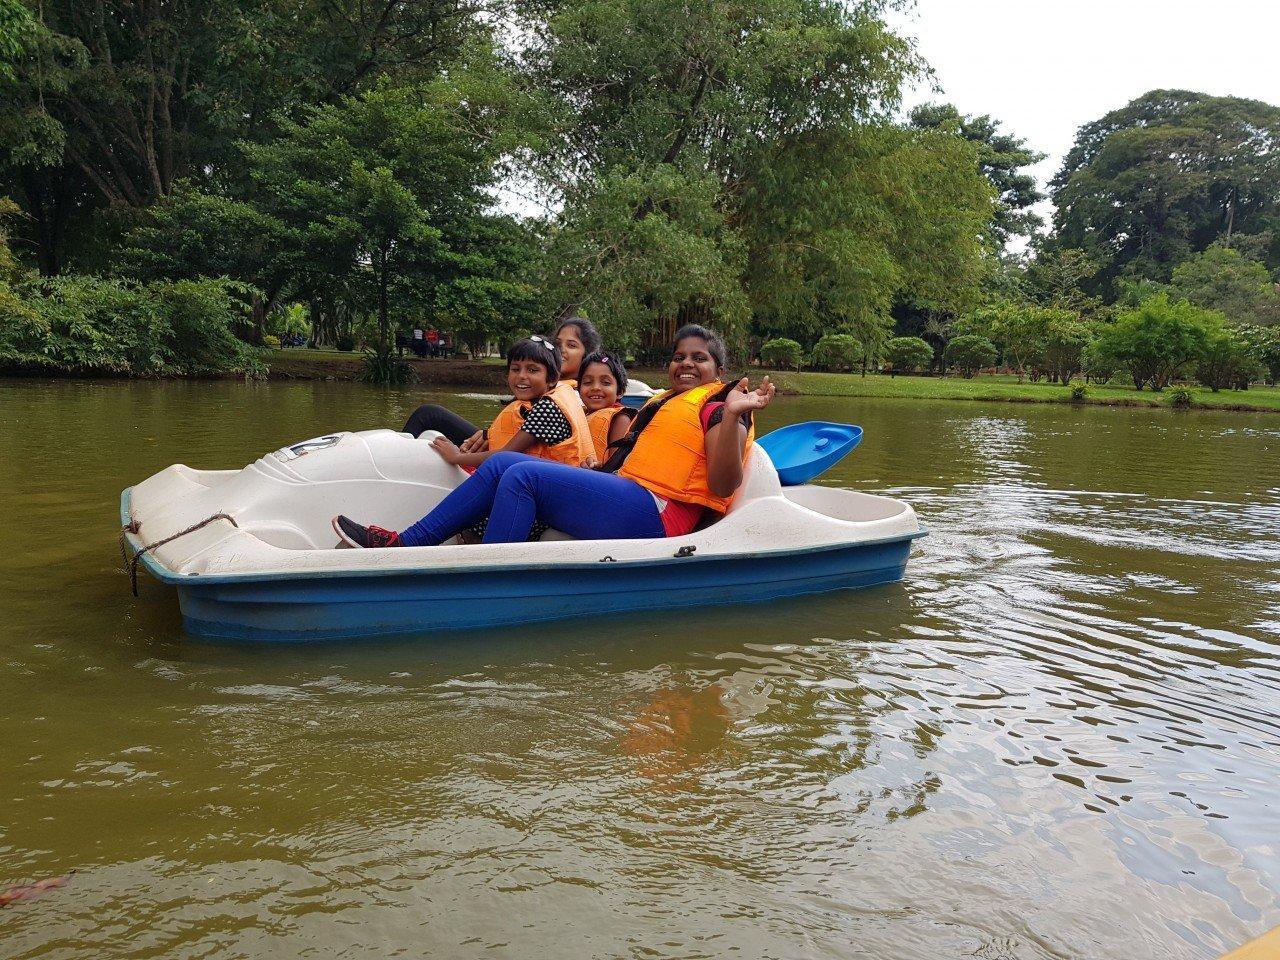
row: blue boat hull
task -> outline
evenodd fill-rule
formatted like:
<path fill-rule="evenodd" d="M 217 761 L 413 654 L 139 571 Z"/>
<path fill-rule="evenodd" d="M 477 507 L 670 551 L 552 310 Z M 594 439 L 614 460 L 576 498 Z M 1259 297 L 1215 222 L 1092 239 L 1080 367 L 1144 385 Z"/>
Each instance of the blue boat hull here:
<path fill-rule="evenodd" d="M 177 586 L 187 631 L 198 636 L 269 641 L 304 641 L 490 627 L 595 615 L 693 606 L 752 602 L 895 582 L 903 577 L 913 535 L 898 539 L 796 552 L 729 558 L 687 558 L 648 562 L 583 564 L 464 572 L 448 571 L 382 575 L 228 579 L 201 583 L 161 576 Z"/>

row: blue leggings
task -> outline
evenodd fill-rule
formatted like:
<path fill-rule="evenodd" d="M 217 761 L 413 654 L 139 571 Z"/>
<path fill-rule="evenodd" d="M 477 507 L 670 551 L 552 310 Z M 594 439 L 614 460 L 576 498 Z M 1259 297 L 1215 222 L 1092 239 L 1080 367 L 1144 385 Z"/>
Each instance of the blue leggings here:
<path fill-rule="evenodd" d="M 437 545 L 488 516 L 483 543 L 525 542 L 536 519 L 577 539 L 629 539 L 665 537 L 665 533 L 653 495 L 638 483 L 621 477 L 517 453 L 499 452 L 489 457 L 472 476 L 450 493 L 435 509 L 399 535 L 405 546 Z"/>

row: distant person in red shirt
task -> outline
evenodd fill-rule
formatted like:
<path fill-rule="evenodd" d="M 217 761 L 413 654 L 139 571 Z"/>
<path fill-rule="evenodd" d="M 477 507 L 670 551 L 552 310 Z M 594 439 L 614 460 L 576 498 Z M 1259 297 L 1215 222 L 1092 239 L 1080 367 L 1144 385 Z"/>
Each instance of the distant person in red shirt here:
<path fill-rule="evenodd" d="M 432 358 L 438 357 L 439 353 L 440 333 L 433 327 L 429 327 L 426 333 L 427 348 Z"/>

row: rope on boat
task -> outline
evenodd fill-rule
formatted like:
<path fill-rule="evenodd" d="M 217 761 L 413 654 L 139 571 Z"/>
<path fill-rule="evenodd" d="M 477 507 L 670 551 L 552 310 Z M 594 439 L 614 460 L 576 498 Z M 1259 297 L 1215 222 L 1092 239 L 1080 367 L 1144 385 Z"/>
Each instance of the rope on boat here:
<path fill-rule="evenodd" d="M 238 523 L 233 517 L 225 513 L 216 513 L 185 529 L 160 540 L 144 546 L 130 556 L 125 533 L 139 534 L 140 523 L 134 520 L 122 527 L 119 539 L 121 555 L 130 579 L 132 593 L 134 597 L 138 597 L 137 578 L 137 568 L 140 558 L 146 553 L 181 537 L 196 531 L 213 522 L 220 519 L 226 520 L 238 529 Z"/>

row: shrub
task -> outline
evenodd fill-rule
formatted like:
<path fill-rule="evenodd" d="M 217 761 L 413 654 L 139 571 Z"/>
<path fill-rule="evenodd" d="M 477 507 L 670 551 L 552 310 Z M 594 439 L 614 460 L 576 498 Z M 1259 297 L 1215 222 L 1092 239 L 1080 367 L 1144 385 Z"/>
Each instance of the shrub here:
<path fill-rule="evenodd" d="M 1216 392 L 1224 387 L 1247 388 L 1250 382 L 1264 378 L 1267 374 L 1267 369 L 1260 360 L 1261 350 L 1235 329 L 1223 328 L 1208 334 L 1196 368 L 1196 377 L 1201 384 Z"/>
<path fill-rule="evenodd" d="M 263 336 L 263 345 L 268 348 L 275 349 L 279 349 L 281 345 L 281 341 L 279 337 L 268 334 Z"/>
<path fill-rule="evenodd" d="M 1099 338 L 1100 348 L 1129 370 L 1136 388 L 1140 390 L 1148 383 L 1157 392 L 1167 386 L 1179 372 L 1202 356 L 1210 335 L 1222 327 L 1222 315 L 1195 307 L 1186 301 L 1171 302 L 1164 293 L 1146 299 L 1135 309 L 1120 313 L 1114 323 L 1103 330 Z"/>
<path fill-rule="evenodd" d="M 364 382 L 391 386 L 398 386 L 410 382 L 414 377 L 413 370 L 405 360 L 396 355 L 394 348 L 391 344 L 380 344 L 364 350 L 363 368 L 359 378 Z"/>
<path fill-rule="evenodd" d="M 933 348 L 925 341 L 918 337 L 898 337 L 890 340 L 885 347 L 885 356 L 895 373 L 904 370 L 916 370 L 929 367 L 933 361 Z"/>
<path fill-rule="evenodd" d="M 985 337 L 974 335 L 965 335 L 952 339 L 947 345 L 944 355 L 944 362 L 948 368 L 955 367 L 967 378 L 972 377 L 979 369 L 992 365 L 995 361 L 997 353 L 995 346 Z"/>
<path fill-rule="evenodd" d="M 829 334 L 822 337 L 815 345 L 812 352 L 812 365 L 819 369 L 833 371 L 852 371 L 861 361 L 863 351 L 856 338 L 848 334 Z"/>
<path fill-rule="evenodd" d="M 760 349 L 761 360 L 764 365 L 777 369 L 791 368 L 798 370 L 802 359 L 802 345 L 795 340 L 784 338 L 770 339 Z"/>
<path fill-rule="evenodd" d="M 1077 384 L 1071 387 L 1070 394 L 1070 399 L 1072 403 L 1082 403 L 1086 401 L 1088 394 L 1088 390 L 1086 386 L 1082 384 Z"/>
<path fill-rule="evenodd" d="M 356 343 L 354 336 L 348 332 L 344 332 L 337 336 L 335 345 L 337 350 L 347 352 L 354 350 Z"/>
<path fill-rule="evenodd" d="M 1099 384 L 1106 384 L 1114 377 L 1121 366 L 1120 362 L 1110 349 L 1110 345 L 1102 339 L 1096 339 L 1083 349 L 1081 360 L 1083 373 L 1088 381 Z"/>
<path fill-rule="evenodd" d="M 233 327 L 242 321 L 247 288 L 226 280 L 161 281 L 146 283 L 69 275 L 0 290 L 0 366 L 14 371 L 47 371 L 148 376 L 212 372 L 260 372 L 263 368 L 253 351 L 233 334 Z"/>
<path fill-rule="evenodd" d="M 1176 409 L 1186 409 L 1191 407 L 1194 402 L 1194 396 L 1191 390 L 1185 387 L 1175 387 L 1169 391 L 1166 397 L 1166 402 L 1172 407 Z"/>

